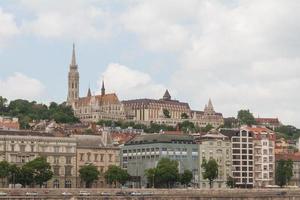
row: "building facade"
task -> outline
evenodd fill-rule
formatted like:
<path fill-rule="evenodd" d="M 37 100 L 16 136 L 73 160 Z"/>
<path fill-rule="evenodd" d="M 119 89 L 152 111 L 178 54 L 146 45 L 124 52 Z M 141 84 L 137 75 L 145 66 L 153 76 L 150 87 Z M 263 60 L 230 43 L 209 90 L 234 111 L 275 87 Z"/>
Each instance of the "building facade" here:
<path fill-rule="evenodd" d="M 91 91 L 89 88 L 86 97 L 79 97 L 79 77 L 78 66 L 76 62 L 75 50 L 75 46 L 73 44 L 73 49 L 71 63 L 69 68 L 68 81 L 68 91 L 67 104 L 72 106 L 75 116 L 79 118 L 83 122 L 96 122 L 103 119 L 106 120 L 121 120 L 125 119 L 125 114 L 124 109 L 122 104 L 115 93 L 106 94 L 105 89 L 104 82 L 102 82 L 102 87 L 100 95 L 92 95 Z"/>
<path fill-rule="evenodd" d="M 232 168 L 231 170 L 232 162 L 232 158 L 231 143 L 229 138 L 215 130 L 213 130 L 208 133 L 200 137 L 199 146 L 199 188 L 210 188 L 209 181 L 204 179 L 203 178 L 203 170 L 201 167 L 204 160 L 209 161 L 207 160 L 214 159 L 218 164 L 218 177 L 213 183 L 212 188 L 227 188 L 226 182 L 228 177 L 232 176 Z"/>
<path fill-rule="evenodd" d="M 18 118 L 11 117 L 1 116 L 0 117 L 0 131 L 1 129 L 6 130 L 19 130 L 20 126 Z"/>
<path fill-rule="evenodd" d="M 252 127 L 243 127 L 233 135 L 231 139 L 232 143 L 232 158 L 233 176 L 235 179 L 237 186 L 242 187 L 262 187 L 274 184 L 275 170 L 275 133 L 272 131 L 264 127 L 258 127 L 254 126 Z"/>
<path fill-rule="evenodd" d="M 58 137 L 54 137 L 49 134 L 37 132 L 13 131 L 0 131 L 0 161 L 5 160 L 12 164 L 17 164 L 15 165 L 21 166 L 30 161 L 38 157 L 45 157 L 50 164 L 54 174 L 52 179 L 48 181 L 45 187 L 56 188 L 69 188 L 76 187 L 76 141 L 74 138 Z"/>
<path fill-rule="evenodd" d="M 204 111 L 192 111 L 188 103 L 177 101 L 179 100 L 173 100 L 168 90 L 166 90 L 165 93 L 161 99 L 139 99 L 123 101 L 124 107 L 126 113 L 131 114 L 131 119 L 139 123 L 143 123 L 148 124 L 152 123 L 163 124 L 171 126 L 175 126 L 183 121 L 188 120 L 192 122 L 196 125 L 200 127 L 204 127 L 209 124 L 216 128 L 223 124 L 223 117 L 221 113 L 215 112 L 211 101 L 206 105 Z"/>
<path fill-rule="evenodd" d="M 183 173 L 185 169 L 187 169 L 193 172 L 193 178 L 192 182 L 197 185 L 198 181 L 198 163 L 198 145 L 194 142 L 192 137 L 187 135 L 147 134 L 138 136 L 129 141 L 122 147 L 121 156 L 121 160 L 122 166 L 131 176 L 136 178 L 137 182 L 133 183 L 133 187 L 147 187 L 148 183 L 145 174 L 145 170 L 147 169 L 156 167 L 160 159 L 165 157 L 173 160 L 177 160 L 179 165 L 179 173 Z"/>
<path fill-rule="evenodd" d="M 275 154 L 276 165 L 279 160 L 292 160 L 293 162 L 293 175 L 288 185 L 295 186 L 300 186 L 300 153 L 298 152 L 296 153 L 283 153 Z"/>
<path fill-rule="evenodd" d="M 91 164 L 97 167 L 98 171 L 100 172 L 100 176 L 99 180 L 95 181 L 92 186 L 96 188 L 103 187 L 108 187 L 104 178 L 104 174 L 107 170 L 110 165 L 114 165 L 119 166 L 120 164 L 120 151 L 119 147 L 115 147 L 112 142 L 107 132 L 104 132 L 102 136 L 90 135 L 77 135 L 71 136 L 77 139 L 77 169 L 78 169 L 77 173 L 77 177 L 79 177 L 79 171 L 81 167 L 86 165 Z M 77 180 L 77 187 L 84 187 L 85 183 L 79 178 Z"/>

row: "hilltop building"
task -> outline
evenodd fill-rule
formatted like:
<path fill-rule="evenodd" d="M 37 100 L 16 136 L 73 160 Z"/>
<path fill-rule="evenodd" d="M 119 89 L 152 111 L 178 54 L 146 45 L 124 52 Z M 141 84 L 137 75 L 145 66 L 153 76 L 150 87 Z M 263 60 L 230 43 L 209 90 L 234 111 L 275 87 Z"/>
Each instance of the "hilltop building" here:
<path fill-rule="evenodd" d="M 73 49 L 71 62 L 68 77 L 68 91 L 67 104 L 72 106 L 75 116 L 79 118 L 83 122 L 96 122 L 102 119 L 109 120 L 118 120 L 125 119 L 124 109 L 122 104 L 115 93 L 111 93 L 107 94 L 105 88 L 104 81 L 102 82 L 101 95 L 92 95 L 90 88 L 89 88 L 86 97 L 79 97 L 79 77 L 78 66 L 76 62 L 75 50 L 75 46 L 73 43 Z"/>
<path fill-rule="evenodd" d="M 9 130 L 17 130 L 21 127 L 20 126 L 18 118 L 8 117 L 4 116 L 0 116 L 0 129 Z"/>
<path fill-rule="evenodd" d="M 189 104 L 185 102 L 181 102 L 177 100 L 173 100 L 168 90 L 167 89 L 161 99 L 143 99 L 127 100 L 122 102 L 124 106 L 126 113 L 132 113 L 131 119 L 139 123 L 143 123 L 148 124 L 152 123 L 163 124 L 171 126 L 175 126 L 179 123 L 188 120 L 192 122 L 200 127 L 204 127 L 209 124 L 216 128 L 223 124 L 223 117 L 221 113 L 215 112 L 211 99 L 205 107 L 203 111 L 197 111 L 191 110 Z"/>

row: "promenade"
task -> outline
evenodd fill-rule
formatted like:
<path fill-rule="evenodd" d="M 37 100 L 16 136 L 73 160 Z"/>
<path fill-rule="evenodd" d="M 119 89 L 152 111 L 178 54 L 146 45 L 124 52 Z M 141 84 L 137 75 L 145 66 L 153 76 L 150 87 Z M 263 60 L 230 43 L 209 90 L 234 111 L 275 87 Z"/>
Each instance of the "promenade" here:
<path fill-rule="evenodd" d="M 6 195 L 0 196 L 0 199 L 33 199 L 37 200 L 41 199 L 66 199 L 70 200 L 97 199 L 141 199 L 146 200 L 155 199 L 159 200 L 168 199 L 181 200 L 185 199 L 187 200 L 191 199 L 204 200 L 300 200 L 300 189 L 229 189 L 225 190 L 193 189 L 125 189 L 69 189 L 37 189 L 33 188 L 23 189 L 4 189 L 0 189 L 0 191 L 6 193 Z"/>

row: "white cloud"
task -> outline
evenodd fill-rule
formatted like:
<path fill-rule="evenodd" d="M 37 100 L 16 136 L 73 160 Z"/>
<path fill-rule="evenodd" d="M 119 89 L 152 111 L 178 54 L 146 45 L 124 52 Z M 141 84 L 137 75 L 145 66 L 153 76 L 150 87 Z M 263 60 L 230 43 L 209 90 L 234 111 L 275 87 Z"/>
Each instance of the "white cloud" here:
<path fill-rule="evenodd" d="M 193 107 L 201 109 L 209 97 L 213 99 L 216 109 L 222 112 L 227 116 L 234 115 L 241 108 L 249 108 L 257 115 L 271 117 L 278 117 L 284 122 L 300 126 L 300 118 L 296 116 L 299 109 L 300 92 L 300 44 L 299 40 L 300 26 L 298 22 L 300 5 L 300 1 L 277 1 L 269 0 L 235 1 L 231 3 L 216 0 L 188 1 L 173 1 L 137 1 L 133 3 L 127 13 L 123 14 L 121 20 L 126 29 L 136 34 L 144 47 L 150 50 L 172 52 L 176 51 L 180 67 L 170 72 L 172 87 L 177 89 L 181 97 L 189 99 Z"/>
<path fill-rule="evenodd" d="M 113 17 L 110 12 L 106 11 L 100 7 L 93 5 L 93 1 L 75 0 L 71 0 L 73 2 L 56 0 L 46 1 L 26 0 L 22 2 L 23 7 L 30 11 L 32 18 L 23 20 L 22 26 L 22 30 L 24 33 L 31 34 L 44 38 L 66 39 L 73 40 L 78 40 L 105 39 L 109 37 L 113 34 L 112 30 Z"/>
<path fill-rule="evenodd" d="M 147 97 L 156 98 L 160 98 L 163 94 L 165 88 L 163 85 L 155 83 L 151 78 L 149 74 L 136 70 L 130 68 L 126 66 L 115 63 L 110 63 L 107 67 L 103 73 L 101 78 L 99 78 L 98 84 L 99 92 L 102 84 L 102 77 L 104 77 L 105 81 L 106 92 L 116 92 L 120 99 L 141 98 Z"/>
<path fill-rule="evenodd" d="M 10 39 L 15 36 L 19 33 L 19 28 L 18 28 L 13 15 L 11 13 L 5 12 L 0 8 L 0 47 L 4 45 L 6 45 L 7 40 Z"/>
<path fill-rule="evenodd" d="M 16 99 L 18 98 L 32 100 L 36 100 L 42 96 L 45 91 L 45 87 L 44 86 L 39 80 L 32 78 L 20 73 L 14 73 L 13 75 L 8 77 L 4 79 L 0 79 L 0 90 L 1 96 L 8 98 L 10 100 Z"/>

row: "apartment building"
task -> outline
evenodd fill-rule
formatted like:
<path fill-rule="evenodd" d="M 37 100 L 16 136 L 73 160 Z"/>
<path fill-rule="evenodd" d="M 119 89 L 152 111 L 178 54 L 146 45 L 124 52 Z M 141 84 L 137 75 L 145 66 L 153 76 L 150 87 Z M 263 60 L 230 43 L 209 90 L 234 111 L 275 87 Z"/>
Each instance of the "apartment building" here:
<path fill-rule="evenodd" d="M 231 137 L 232 145 L 232 160 L 233 176 L 236 181 L 236 185 L 239 187 L 263 187 L 274 183 L 275 165 L 275 150 L 274 152 L 275 144 L 275 133 L 272 131 L 264 127 L 258 127 L 255 126 L 251 127 L 243 127 L 238 131 Z"/>
<path fill-rule="evenodd" d="M 204 159 L 206 160 L 213 159 L 217 161 L 218 165 L 218 177 L 213 183 L 212 188 L 226 188 L 227 177 L 232 176 L 231 163 L 232 165 L 232 158 L 231 143 L 229 138 L 216 130 L 212 130 L 206 134 L 201 136 L 199 142 L 199 188 L 210 188 L 209 182 L 207 179 L 203 179 L 202 172 L 203 174 L 203 170 L 201 167 Z"/>

